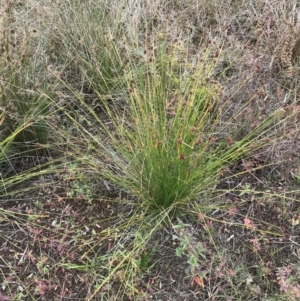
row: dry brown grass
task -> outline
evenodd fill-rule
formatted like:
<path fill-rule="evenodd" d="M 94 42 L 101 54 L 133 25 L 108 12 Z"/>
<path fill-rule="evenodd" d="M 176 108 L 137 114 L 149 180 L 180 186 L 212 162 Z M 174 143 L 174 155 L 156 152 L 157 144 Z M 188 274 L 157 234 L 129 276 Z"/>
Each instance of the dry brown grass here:
<path fill-rule="evenodd" d="M 58 145 L 66 154 L 63 160 L 64 168 L 51 175 L 37 172 L 24 183 L 12 188 L 10 177 L 52 158 L 42 153 L 30 154 L 30 163 L 27 155 L 9 152 L 9 158 L 16 157 L 16 161 L 10 160 L 1 166 L 0 189 L 3 205 L 0 209 L 0 300 L 230 300 L 300 300 L 299 236 L 299 163 L 299 121 L 300 1 L 262 0 L 253 1 L 245 0 L 220 1 L 216 0 L 157 0 L 153 1 L 55 0 L 2 0 L 0 10 L 0 130 L 0 139 L 4 139 L 4 127 L 15 127 L 17 121 L 34 122 L 23 119 L 26 114 L 18 109 L 15 95 L 27 101 L 55 100 L 48 108 L 47 122 L 52 127 L 47 140 L 48 145 Z M 221 50 L 214 76 L 222 92 L 220 103 L 226 105 L 223 116 L 218 121 L 221 133 L 244 126 L 244 131 L 250 131 L 258 120 L 262 120 L 278 109 L 288 120 L 277 125 L 265 140 L 267 144 L 260 151 L 242 160 L 224 172 L 224 176 L 233 177 L 215 188 L 223 192 L 205 208 L 199 205 L 187 206 L 188 215 L 159 225 L 153 230 L 143 213 L 133 215 L 135 208 L 131 196 L 101 180 L 79 163 L 71 162 L 70 155 L 75 146 L 85 154 L 93 147 L 75 135 L 79 130 L 63 113 L 67 113 L 78 122 L 88 113 L 75 102 L 77 93 L 95 102 L 95 96 L 104 94 L 109 101 L 114 93 L 119 97 L 120 91 L 108 91 L 115 83 L 108 87 L 92 86 L 82 72 L 85 59 L 97 69 L 99 61 L 109 66 L 115 54 L 130 55 L 141 61 L 152 37 L 163 36 L 168 41 L 175 41 L 179 48 L 187 50 L 186 56 L 191 64 L 198 61 L 208 45 Z M 93 120 L 86 117 L 84 125 L 94 134 Z M 58 156 L 54 147 L 48 151 L 51 156 Z M 53 103 L 61 105 L 66 111 L 58 111 Z M 11 83 L 12 74 L 18 74 L 17 81 Z M 95 160 L 94 166 L 110 163 Z M 33 192 L 27 192 L 27 187 L 37 187 Z M 144 247 L 143 238 L 151 242 Z M 90 78 L 96 76 L 90 67 Z M 103 49 L 112 49 L 109 56 Z M 64 133 L 64 141 L 58 133 Z M 28 137 L 34 132 L 31 127 Z M 100 4 L 104 8 L 97 12 Z"/>

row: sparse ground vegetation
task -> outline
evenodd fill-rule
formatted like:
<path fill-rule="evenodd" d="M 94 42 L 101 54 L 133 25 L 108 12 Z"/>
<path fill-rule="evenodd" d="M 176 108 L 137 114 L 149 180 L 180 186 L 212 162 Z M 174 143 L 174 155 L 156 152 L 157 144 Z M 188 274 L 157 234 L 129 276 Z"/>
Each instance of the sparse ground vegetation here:
<path fill-rule="evenodd" d="M 300 206 L 299 131 L 300 1 L 198 0 L 123 1 L 37 0 L 20 1 L 2 0 L 0 8 L 0 300 L 161 300 L 263 300 L 267 301 L 300 300 L 300 225 Z"/>

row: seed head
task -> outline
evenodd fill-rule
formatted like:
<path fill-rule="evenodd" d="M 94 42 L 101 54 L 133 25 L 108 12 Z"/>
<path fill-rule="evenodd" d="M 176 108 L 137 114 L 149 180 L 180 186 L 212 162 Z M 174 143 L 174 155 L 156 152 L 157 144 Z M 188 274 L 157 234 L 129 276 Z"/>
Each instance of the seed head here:
<path fill-rule="evenodd" d="M 227 144 L 229 147 L 233 145 L 234 142 L 233 141 L 232 137 L 230 136 L 226 138 Z"/>
<path fill-rule="evenodd" d="M 177 144 L 179 144 L 179 145 L 183 143 L 181 142 L 183 142 L 181 138 L 179 137 L 177 140 Z"/>
<path fill-rule="evenodd" d="M 190 132 L 193 133 L 196 131 L 196 127 L 194 126 L 193 125 L 190 129 Z"/>
<path fill-rule="evenodd" d="M 185 160 L 186 156 L 183 154 L 180 155 L 180 160 Z"/>

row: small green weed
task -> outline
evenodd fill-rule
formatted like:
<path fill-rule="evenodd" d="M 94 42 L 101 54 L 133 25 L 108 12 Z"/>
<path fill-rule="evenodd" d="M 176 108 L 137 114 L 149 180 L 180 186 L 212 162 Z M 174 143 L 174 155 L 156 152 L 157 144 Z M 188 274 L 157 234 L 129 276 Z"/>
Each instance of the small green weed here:
<path fill-rule="evenodd" d="M 186 225 L 181 222 L 178 224 L 173 226 L 173 228 L 177 234 L 177 238 L 179 242 L 179 246 L 176 249 L 176 255 L 180 257 L 184 255 L 188 258 L 187 262 L 191 269 L 191 274 L 195 274 L 199 266 L 200 260 L 205 260 L 206 256 L 205 255 L 206 251 L 201 241 L 197 240 L 192 233 L 189 225 Z"/>
<path fill-rule="evenodd" d="M 142 252 L 139 256 L 140 258 L 138 264 L 139 267 L 141 271 L 146 271 L 151 267 L 150 264 L 150 263 L 152 259 L 154 254 L 155 254 L 156 250 L 157 249 L 153 248 L 149 251 L 146 251 Z"/>

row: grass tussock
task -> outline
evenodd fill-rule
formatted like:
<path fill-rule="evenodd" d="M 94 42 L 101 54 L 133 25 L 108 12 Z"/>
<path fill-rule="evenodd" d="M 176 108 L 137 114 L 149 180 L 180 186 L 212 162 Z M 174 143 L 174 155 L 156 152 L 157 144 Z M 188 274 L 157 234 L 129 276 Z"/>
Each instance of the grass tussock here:
<path fill-rule="evenodd" d="M 125 89 L 120 85 L 118 98 L 107 99 L 96 88 L 98 82 L 94 84 L 94 77 L 90 77 L 84 66 L 81 68 L 86 80 L 94 90 L 101 113 L 97 115 L 91 105 L 79 94 L 74 95 L 76 106 L 84 108 L 88 117 L 81 119 L 82 111 L 67 115 L 78 130 L 76 134 L 84 139 L 89 147 L 82 157 L 82 147 L 71 146 L 75 159 L 87 164 L 87 169 L 94 175 L 113 184 L 134 196 L 141 202 L 143 207 L 156 211 L 172 208 L 183 209 L 188 202 L 205 197 L 209 199 L 209 195 L 220 180 L 221 176 L 230 165 L 252 152 L 259 149 L 265 142 L 265 138 L 259 138 L 262 133 L 266 135 L 284 114 L 284 110 L 276 110 L 244 132 L 233 130 L 224 134 L 220 126 L 227 102 L 222 102 L 221 85 L 212 79 L 219 52 L 207 48 L 199 58 L 193 60 L 186 55 L 187 51 L 177 42 L 167 40 L 166 35 L 162 33 L 149 44 L 138 57 L 128 54 L 123 61 L 119 54 L 119 65 L 125 64 L 122 73 Z M 105 64 L 102 68 L 96 69 L 97 77 L 109 82 L 108 74 L 101 72 L 109 67 Z M 95 121 L 90 125 L 92 130 L 86 130 L 86 119 Z M 100 170 L 96 162 L 105 161 Z M 230 131 L 228 124 L 223 124 L 226 128 Z M 116 49 L 115 45 L 110 47 Z"/>
<path fill-rule="evenodd" d="M 221 3 L 217 1 L 105 1 L 34 1 L 18 2 L 7 0 L 0 10 L 0 223 L 4 226 L 0 232 L 0 278 L 1 285 L 0 300 L 168 300 L 299 300 L 299 281 L 299 160 L 298 156 L 299 122 L 299 4 L 295 1 L 235 1 Z"/>

